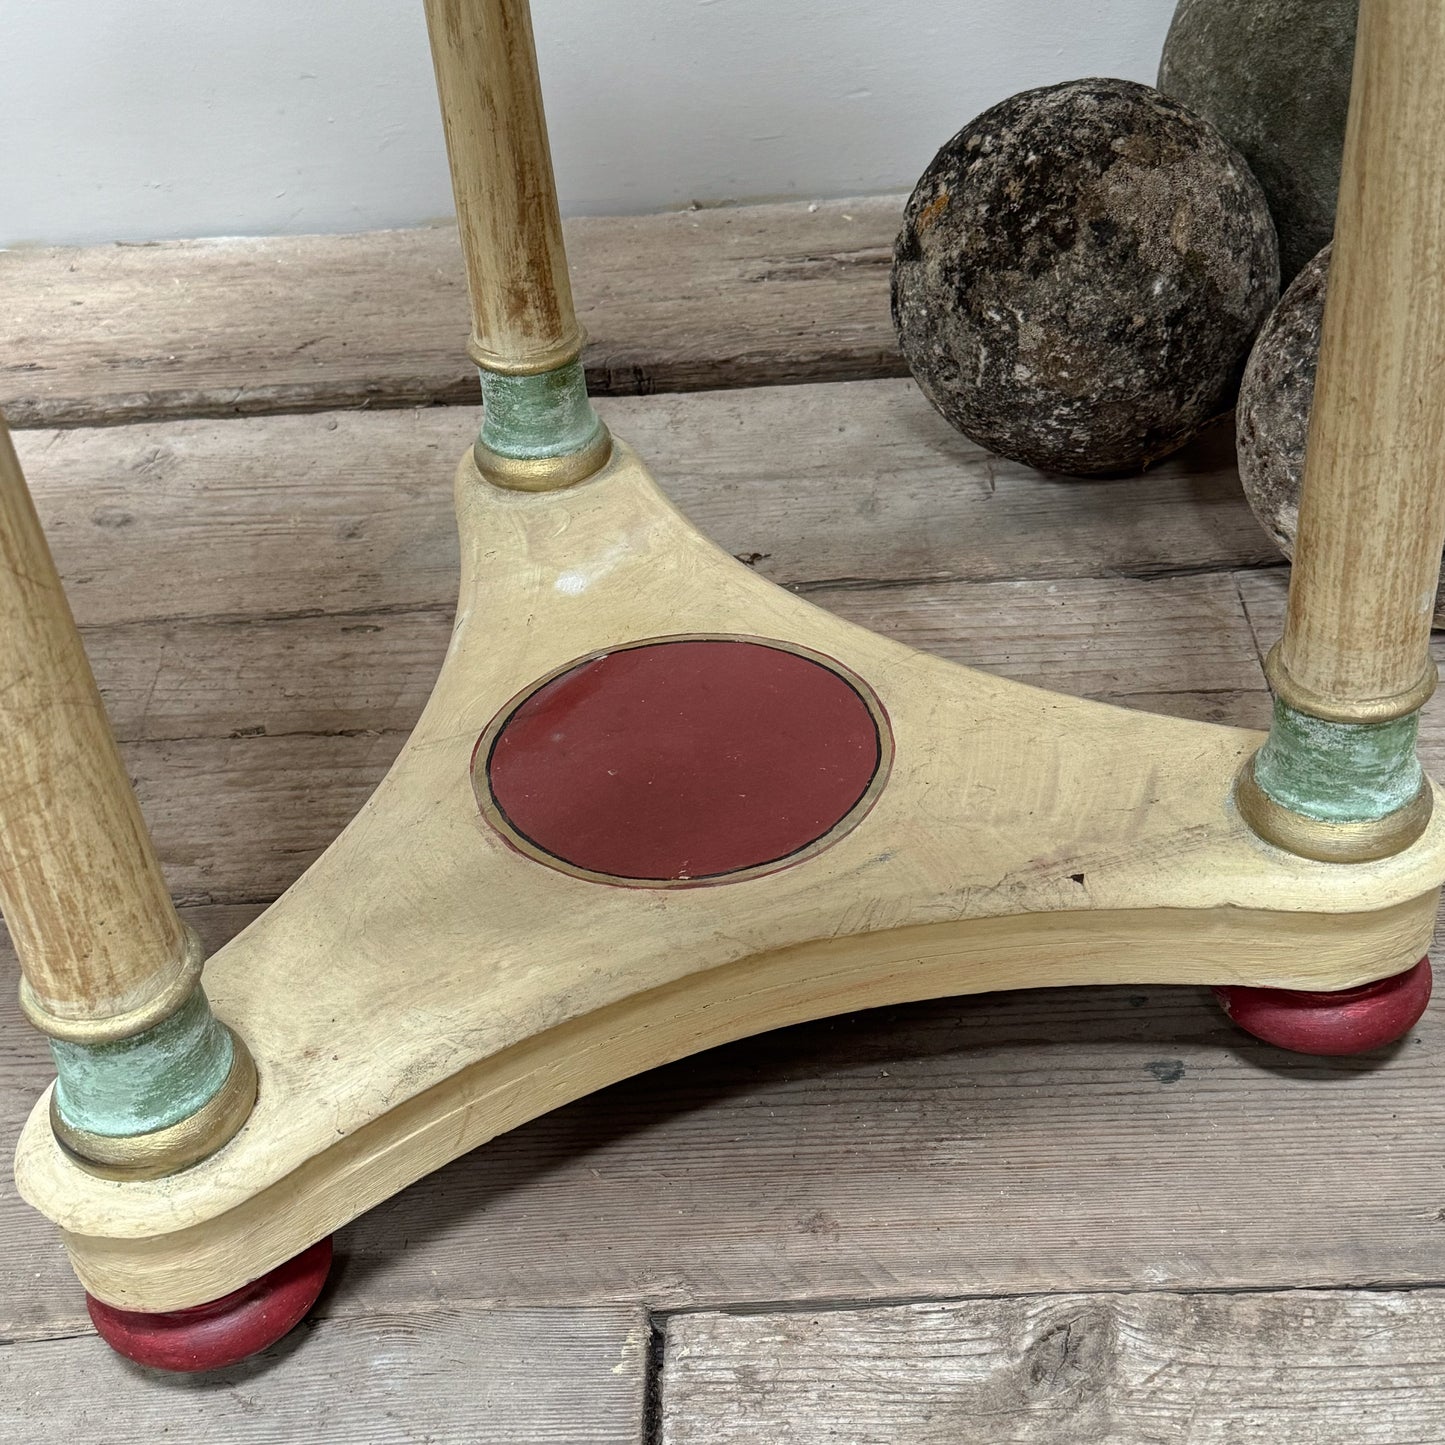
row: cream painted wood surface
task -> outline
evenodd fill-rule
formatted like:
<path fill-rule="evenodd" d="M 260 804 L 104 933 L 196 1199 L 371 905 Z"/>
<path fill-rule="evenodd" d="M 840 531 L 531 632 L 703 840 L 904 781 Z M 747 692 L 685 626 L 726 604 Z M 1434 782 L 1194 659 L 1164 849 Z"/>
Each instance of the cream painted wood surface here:
<path fill-rule="evenodd" d="M 1248 1440 L 1283 1445 L 1414 1445 L 1441 1440 L 1445 1413 L 1445 1294 L 1436 1288 L 1408 1296 L 1313 1291 L 1231 1294 L 1050 1295 L 909 1305 L 900 1308 L 787 1313 L 682 1315 L 667 1322 L 660 1437 L 664 1445 L 774 1445 L 778 1442 L 848 1441 L 848 1445 L 1061 1445 L 1233 1445 Z"/>
<path fill-rule="evenodd" d="M 445 1306 L 309 1324 L 253 1361 L 200 1378 L 160 1376 L 122 1361 L 89 1335 L 0 1348 L 0 1438 L 28 1445 L 66 1445 L 104 1441 L 108 1445 L 151 1445 L 156 1440 L 256 1445 L 325 1441 L 367 1445 L 642 1445 L 648 1328 L 645 1312 L 636 1308 L 484 1311 Z"/>
<path fill-rule="evenodd" d="M 501 371 L 537 372 L 557 367 L 580 352 L 582 335 L 575 316 L 538 77 L 528 0 L 426 0 L 425 9 L 449 158 L 473 318 L 471 353 L 475 361 Z"/>
<path fill-rule="evenodd" d="M 1400 858 L 1346 871 L 1291 858 L 1259 845 L 1227 808 L 1229 782 L 1257 735 L 1121 711 L 1032 690 L 917 655 L 832 618 L 769 585 L 686 526 L 625 448 L 598 480 L 558 497 L 517 497 L 478 486 L 468 460 L 458 478 L 464 576 L 456 636 L 436 692 L 398 763 L 357 819 L 283 901 L 211 962 L 207 983 L 218 1013 L 246 1035 L 262 1071 L 261 1099 L 245 1131 L 214 1159 L 169 1180 L 116 1187 L 78 1175 L 33 1119 L 17 1156 L 21 1190 L 65 1226 L 72 1255 L 90 1289 L 122 1303 L 155 1308 L 213 1298 L 482 1139 L 611 1080 L 725 1039 L 846 1006 L 1038 982 L 1039 948 L 1058 944 L 1052 982 L 1241 981 L 1339 987 L 1399 970 L 1420 954 L 1430 933 L 1445 822 Z M 481 824 L 464 779 L 472 745 L 492 713 L 531 679 L 608 643 L 662 632 L 734 631 L 805 643 L 852 666 L 877 689 L 891 717 L 899 755 L 878 806 L 855 831 L 809 863 L 745 884 L 658 894 L 578 881 L 517 857 Z M 495 599 L 508 594 L 523 627 L 498 630 Z M 315 991 L 298 1001 L 293 981 L 304 969 Z M 394 979 L 406 974 L 408 1005 L 397 1011 Z M 964 729 L 972 734 L 967 750 L 939 743 Z"/>
<path fill-rule="evenodd" d="M 1434 0 L 1361 0 L 1353 95 L 1309 443 L 1289 613 L 1278 660 L 1293 703 L 1308 711 L 1371 720 L 1360 708 L 1415 692 L 1424 672 L 1445 523 L 1445 487 L 1440 484 L 1440 459 L 1445 450 L 1445 407 L 1440 406 L 1439 359 L 1445 330 L 1445 150 L 1439 142 L 1445 118 L 1445 9 Z"/>
<path fill-rule="evenodd" d="M 142 418 L 294 412 L 347 406 L 390 407 L 474 401 L 478 376 L 466 356 L 466 274 L 454 226 L 355 235 L 243 238 L 120 246 L 0 250 L 0 407 L 17 427 L 109 424 Z M 621 394 L 903 375 L 888 311 L 888 273 L 903 197 L 886 197 L 707 209 L 653 216 L 573 219 L 562 225 L 582 323 L 590 337 L 584 358 L 593 394 Z"/>
<path fill-rule="evenodd" d="M 1381 1059 L 1328 1060 L 1282 1054 L 1235 1031 L 1202 988 L 1041 989 L 934 1001 L 855 1014 L 755 1037 L 635 1078 L 533 1121 L 420 1181 L 339 1233 L 337 1274 L 319 1309 L 323 1318 L 350 1318 L 451 1304 L 472 1308 L 642 1301 L 661 1310 L 908 1299 L 1071 1290 L 1241 1289 L 1351 1286 L 1409 1293 L 1440 1279 L 1445 1252 L 1438 1212 L 1438 1139 L 1445 1128 L 1445 1009 L 1431 1008 L 1408 1041 Z M 6 1338 L 39 1338 L 88 1330 L 82 1297 L 53 1226 L 15 1196 L 8 1172 L 0 1181 L 0 1327 Z M 0 998 L 0 1128 L 7 1149 L 48 1075 L 41 1042 L 21 1024 L 11 998 Z M 185 916 L 216 946 L 257 909 L 185 909 Z"/>
<path fill-rule="evenodd" d="M 145 1009 L 184 981 L 188 973 L 184 935 L 106 717 L 100 696 L 4 423 L 0 418 L 0 739 L 0 905 L 20 959 L 31 1005 L 58 1024 L 94 1021 Z"/>

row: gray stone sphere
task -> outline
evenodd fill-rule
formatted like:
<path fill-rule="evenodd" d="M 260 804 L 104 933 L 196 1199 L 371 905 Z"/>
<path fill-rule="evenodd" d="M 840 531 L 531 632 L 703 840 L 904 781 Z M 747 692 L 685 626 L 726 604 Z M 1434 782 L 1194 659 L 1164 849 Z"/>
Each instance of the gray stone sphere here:
<path fill-rule="evenodd" d="M 1296 277 L 1259 333 L 1242 380 L 1236 414 L 1236 439 L 1241 485 L 1256 517 L 1287 558 L 1292 558 L 1297 530 L 1310 413 L 1314 391 L 1331 252 L 1327 245 Z M 1434 627 L 1445 627 L 1445 584 L 1443 580 L 1436 601 Z"/>
<path fill-rule="evenodd" d="M 1080 476 L 1134 472 L 1175 450 L 1230 404 L 1251 340 L 1278 295 L 1278 249 L 1265 198 L 1248 167 L 1209 124 L 1147 86 L 1115 79 L 1089 79 L 1021 93 L 982 113 L 942 147 L 911 194 L 894 254 L 891 309 L 902 352 L 925 396 L 952 425 L 985 448 L 1044 470 Z"/>
<path fill-rule="evenodd" d="M 1277 227 L 1283 277 L 1287 282 L 1332 238 L 1355 43 L 1358 0 L 1180 0 L 1164 45 L 1157 87 L 1213 123 L 1248 162 L 1265 191 Z"/>

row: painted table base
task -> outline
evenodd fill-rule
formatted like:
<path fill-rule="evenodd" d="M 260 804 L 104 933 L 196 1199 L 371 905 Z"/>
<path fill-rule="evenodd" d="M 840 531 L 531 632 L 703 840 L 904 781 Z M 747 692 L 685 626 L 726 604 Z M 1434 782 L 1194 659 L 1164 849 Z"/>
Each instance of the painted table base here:
<path fill-rule="evenodd" d="M 91 1176 L 55 1143 L 43 1098 L 20 1138 L 16 1175 L 24 1196 L 59 1224 L 75 1268 L 99 1306 L 147 1315 L 187 1310 L 244 1288 L 421 1176 L 501 1132 L 616 1080 L 734 1038 L 834 1013 L 938 996 L 1044 985 L 1180 983 L 1311 991 L 1350 990 L 1402 973 L 1425 952 L 1445 871 L 1445 820 L 1438 809 L 1421 840 L 1396 857 L 1353 866 L 1308 861 L 1259 841 L 1233 808 L 1233 782 L 1260 734 L 1111 707 L 1040 691 L 915 652 L 829 615 L 763 580 L 697 534 L 621 442 L 597 477 L 561 492 L 526 495 L 486 485 L 469 453 L 457 476 L 463 579 L 452 645 L 428 707 L 385 781 L 329 850 L 275 905 L 206 964 L 206 986 L 218 1017 L 248 1043 L 259 1075 L 257 1106 L 220 1153 L 168 1178 L 119 1183 Z"/>
<path fill-rule="evenodd" d="M 329 1236 L 259 1279 L 214 1302 L 170 1312 L 147 1313 L 116 1308 L 87 1295 L 89 1312 L 100 1336 L 118 1352 L 141 1364 L 168 1371 L 192 1373 L 224 1368 L 269 1348 L 302 1321 L 323 1288 L 333 1254 Z M 1236 986 L 1216 989 L 1224 1012 L 1242 1029 L 1267 1042 L 1292 1051 L 1325 1056 L 1345 1056 L 1371 1052 L 1400 1040 L 1417 1024 L 1430 1000 L 1432 977 L 1428 957 L 1404 973 L 1353 989 L 1336 992 L 1309 992 Z"/>

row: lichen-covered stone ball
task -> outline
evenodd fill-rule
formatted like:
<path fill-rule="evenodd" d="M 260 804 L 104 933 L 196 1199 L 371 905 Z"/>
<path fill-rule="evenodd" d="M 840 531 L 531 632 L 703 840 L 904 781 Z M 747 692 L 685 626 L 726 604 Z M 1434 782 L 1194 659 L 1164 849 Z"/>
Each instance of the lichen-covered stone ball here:
<path fill-rule="evenodd" d="M 925 395 L 953 426 L 988 449 L 1044 470 L 1082 476 L 1135 471 L 1179 448 L 1206 422 L 1229 408 L 1251 340 L 1278 294 L 1278 250 L 1265 199 L 1249 168 L 1209 124 L 1147 86 L 1115 79 L 1089 79 L 1021 93 L 984 112 L 943 146 L 911 194 L 893 258 L 893 320 L 906 361 Z"/>
<path fill-rule="evenodd" d="M 1295 278 L 1261 329 L 1245 369 L 1236 410 L 1236 441 L 1241 482 L 1253 512 L 1282 552 L 1291 557 L 1297 526 L 1306 440 L 1316 374 L 1331 247 L 1326 246 Z"/>
<path fill-rule="evenodd" d="M 1255 516 L 1287 558 L 1292 558 L 1297 530 L 1309 420 L 1315 384 L 1332 246 L 1327 246 L 1297 275 L 1260 331 L 1242 380 L 1236 414 L 1236 439 L 1241 483 Z M 1443 580 L 1436 601 L 1434 627 L 1445 627 L 1445 584 Z"/>
<path fill-rule="evenodd" d="M 1157 87 L 1212 123 L 1244 156 L 1266 193 L 1278 231 L 1283 279 L 1290 280 L 1332 238 L 1355 45 L 1358 0 L 1180 0 L 1163 48 Z"/>

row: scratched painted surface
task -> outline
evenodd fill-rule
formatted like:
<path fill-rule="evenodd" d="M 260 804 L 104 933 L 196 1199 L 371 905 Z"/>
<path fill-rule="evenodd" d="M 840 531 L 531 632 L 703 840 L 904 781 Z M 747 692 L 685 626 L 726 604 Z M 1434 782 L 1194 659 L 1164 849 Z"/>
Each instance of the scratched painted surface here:
<path fill-rule="evenodd" d="M 530 375 L 506 375 L 481 369 L 484 409 L 480 440 L 484 445 L 500 455 L 521 459 L 531 459 L 568 455 L 587 447 L 602 426 L 588 398 L 582 362 L 578 360 L 552 370 Z"/>
<path fill-rule="evenodd" d="M 232 1062 L 232 1036 L 215 1020 L 203 990 L 197 988 L 177 1012 L 137 1036 L 95 1046 L 52 1039 L 50 1046 L 58 1072 L 56 1099 L 63 1118 L 74 1127 L 110 1137 L 129 1136 L 166 1127 L 192 1115 L 218 1091 L 227 1078 Z"/>
<path fill-rule="evenodd" d="M 685 639 L 652 643 L 583 660 L 539 687 L 514 708 L 492 740 L 484 774 L 501 818 L 492 819 L 556 860 L 613 881 L 707 881 L 792 860 L 834 832 L 858 808 L 878 772 L 885 753 L 876 713 L 848 677 L 810 656 L 744 639 Z"/>
<path fill-rule="evenodd" d="M 1423 775 L 1416 754 L 1418 714 L 1380 724 L 1357 724 L 1326 721 L 1298 711 L 1276 700 L 1271 735 L 1255 759 L 1255 777 L 1261 788 L 1282 805 L 1306 816 L 1333 822 L 1361 821 L 1383 817 L 1406 805 L 1417 794 Z"/>

